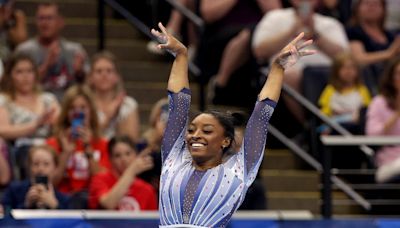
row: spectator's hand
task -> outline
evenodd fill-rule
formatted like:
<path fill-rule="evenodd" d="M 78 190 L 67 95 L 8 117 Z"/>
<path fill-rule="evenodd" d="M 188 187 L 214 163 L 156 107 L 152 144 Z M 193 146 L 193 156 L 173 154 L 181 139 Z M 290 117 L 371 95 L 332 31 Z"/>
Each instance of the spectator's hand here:
<path fill-rule="evenodd" d="M 37 203 L 39 199 L 39 191 L 36 185 L 32 185 L 34 186 L 31 186 L 27 193 L 25 197 L 25 208 L 33 208 Z"/>
<path fill-rule="evenodd" d="M 161 49 L 168 51 L 175 56 L 181 54 L 186 54 L 187 52 L 187 48 L 179 41 L 173 36 L 167 32 L 166 28 L 163 26 L 161 22 L 160 21 L 158 25 L 162 33 L 154 29 L 151 30 L 151 32 L 158 40 L 161 44 L 158 45 L 158 48 Z"/>
<path fill-rule="evenodd" d="M 75 73 L 78 72 L 83 72 L 84 65 L 86 57 L 86 54 L 82 52 L 79 52 L 75 54 L 74 59 L 73 65 L 73 69 Z"/>
<path fill-rule="evenodd" d="M 389 48 L 390 51 L 392 55 L 392 57 L 395 57 L 400 54 L 400 35 L 398 35 L 394 40 Z"/>
<path fill-rule="evenodd" d="M 64 152 L 67 156 L 68 159 L 75 151 L 76 147 L 74 142 L 70 139 L 71 134 L 71 130 L 70 128 L 66 130 L 66 132 L 60 134 L 60 140 L 62 151 L 63 154 Z"/>
<path fill-rule="evenodd" d="M 78 131 L 79 137 L 80 137 L 84 144 L 89 145 L 91 141 L 93 136 L 92 132 L 88 127 L 84 126 L 82 127 L 78 127 Z"/>
<path fill-rule="evenodd" d="M 26 16 L 24 12 L 22 10 L 16 9 L 14 12 L 14 17 L 17 25 L 18 24 L 26 24 Z"/>
<path fill-rule="evenodd" d="M 38 204 L 40 205 L 44 205 L 41 207 L 47 207 L 51 209 L 56 209 L 58 206 L 58 202 L 55 196 L 54 189 L 52 185 L 50 184 L 48 184 L 47 188 L 42 184 L 37 184 L 37 188 L 39 193 Z"/>
<path fill-rule="evenodd" d="M 126 96 L 126 92 L 125 91 L 121 91 L 112 102 L 108 105 L 109 109 L 108 110 L 107 109 L 105 113 L 107 120 L 107 122 L 111 120 L 112 118 L 116 116 Z"/>
<path fill-rule="evenodd" d="M 150 148 L 145 148 L 147 149 L 142 150 L 139 154 L 130 165 L 130 168 L 133 173 L 135 176 L 140 174 L 148 170 L 152 169 L 154 165 L 153 160 L 153 159 L 150 154 L 151 154 L 152 150 L 151 152 Z"/>
<path fill-rule="evenodd" d="M 55 117 L 54 116 L 56 112 L 56 110 L 53 106 L 52 108 L 47 109 L 43 111 L 43 112 L 39 117 L 37 120 L 37 126 L 39 127 L 43 125 L 50 124 L 54 121 Z"/>
<path fill-rule="evenodd" d="M 61 49 L 60 44 L 58 40 L 55 40 L 53 43 L 52 42 L 48 48 L 47 61 L 47 62 L 49 66 L 52 66 L 56 64 L 59 58 L 61 51 Z"/>
<path fill-rule="evenodd" d="M 299 35 L 280 51 L 274 62 L 279 65 L 285 69 L 289 67 L 294 65 L 301 57 L 314 54 L 317 51 L 313 50 L 303 50 L 306 48 L 311 45 L 313 41 L 312 40 L 308 40 L 302 43 L 300 43 L 300 42 L 304 36 L 304 33 L 300 33 Z"/>

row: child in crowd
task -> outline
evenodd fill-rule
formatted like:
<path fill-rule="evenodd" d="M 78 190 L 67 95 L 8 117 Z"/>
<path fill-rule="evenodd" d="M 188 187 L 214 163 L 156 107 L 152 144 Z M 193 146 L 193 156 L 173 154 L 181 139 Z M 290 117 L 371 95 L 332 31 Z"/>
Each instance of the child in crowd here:
<path fill-rule="evenodd" d="M 33 146 L 29 151 L 27 162 L 30 173 L 30 178 L 23 181 L 13 182 L 10 185 L 6 190 L 3 197 L 2 202 L 3 207 L 7 209 L 67 209 L 68 201 L 68 197 L 55 189 L 52 183 L 57 167 L 57 156 L 54 150 L 48 146 L 43 145 L 41 146 Z"/>
<path fill-rule="evenodd" d="M 319 103 L 321 110 L 321 112 L 330 117 L 335 121 L 342 124 L 355 134 L 363 134 L 360 121 L 360 113 L 363 108 L 367 107 L 370 102 L 371 98 L 369 91 L 362 81 L 359 69 L 355 60 L 350 54 L 343 54 L 336 57 L 333 63 L 332 70 L 328 84 L 324 89 L 319 99 Z M 329 134 L 331 130 L 324 125 L 319 128 L 322 133 Z"/>
<path fill-rule="evenodd" d="M 157 210 L 157 200 L 156 193 L 152 186 L 136 176 L 141 173 L 152 168 L 153 164 L 152 158 L 149 154 L 150 150 L 141 152 L 139 155 L 135 148 L 133 141 L 127 136 L 122 136 L 111 139 L 109 143 L 109 148 L 110 158 L 112 165 L 112 170 L 97 175 L 93 177 L 90 185 L 89 204 L 90 208 L 95 209 L 101 208 L 106 209 L 130 210 L 134 211 L 149 210 Z"/>

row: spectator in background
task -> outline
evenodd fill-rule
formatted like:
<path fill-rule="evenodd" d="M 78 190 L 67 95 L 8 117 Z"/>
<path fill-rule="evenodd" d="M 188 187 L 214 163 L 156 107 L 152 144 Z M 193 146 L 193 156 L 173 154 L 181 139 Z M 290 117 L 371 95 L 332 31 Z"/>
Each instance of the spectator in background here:
<path fill-rule="evenodd" d="M 0 186 L 4 186 L 8 184 L 11 178 L 11 174 L 8 159 L 8 154 L 7 147 L 5 143 L 1 138 L 0 141 Z"/>
<path fill-rule="evenodd" d="M 12 182 L 3 195 L 2 204 L 4 208 L 13 209 L 67 209 L 68 201 L 68 197 L 54 189 L 53 185 L 51 181 L 57 168 L 57 156 L 52 148 L 43 145 L 41 146 L 36 146 L 31 148 L 27 160 L 28 169 L 30 170 L 30 178 L 19 182 Z"/>
<path fill-rule="evenodd" d="M 64 193 L 75 194 L 71 200 L 77 203 L 70 207 L 77 208 L 86 208 L 87 192 L 90 178 L 101 171 L 107 170 L 110 166 L 107 149 L 107 141 L 101 137 L 97 114 L 93 98 L 89 88 L 82 85 L 76 85 L 68 89 L 65 94 L 60 115 L 55 130 L 55 136 L 48 139 L 47 143 L 55 149 L 59 157 L 59 165 L 53 181 L 59 190 Z"/>
<path fill-rule="evenodd" d="M 149 121 L 149 128 L 144 132 L 143 137 L 139 142 L 137 146 L 139 151 L 145 151 L 150 150 L 154 165 L 152 169 L 149 170 L 142 173 L 139 177 L 152 185 L 158 192 L 161 172 L 162 161 L 161 160 L 161 144 L 169 114 L 168 103 L 168 98 L 162 98 L 154 104 L 151 110 Z"/>
<path fill-rule="evenodd" d="M 82 81 L 85 74 L 85 68 L 88 64 L 87 55 L 81 44 L 69 41 L 61 37 L 61 32 L 64 26 L 64 20 L 61 14 L 61 10 L 57 4 L 53 2 L 47 3 L 40 3 L 37 8 L 36 17 L 37 37 L 32 38 L 18 46 L 16 51 L 29 54 L 36 62 L 39 66 L 39 71 L 40 79 L 45 89 L 54 93 L 60 100 L 67 87 L 77 81 Z"/>
<path fill-rule="evenodd" d="M 157 198 L 156 193 L 152 186 L 139 178 L 137 176 L 144 171 L 151 169 L 153 165 L 152 159 L 149 155 L 150 150 L 138 154 L 135 148 L 135 145 L 130 137 L 124 136 L 116 137 L 111 139 L 108 147 L 110 159 L 112 166 L 112 170 L 97 175 L 93 177 L 90 185 L 89 204 L 90 208 L 94 209 L 123 210 L 139 211 L 148 210 L 157 210 Z"/>
<path fill-rule="evenodd" d="M 250 40 L 252 32 L 255 26 L 262 17 L 263 14 L 272 9 L 281 7 L 279 0 L 256 0 L 252 1 L 236 0 L 224 0 L 220 1 L 204 0 L 200 0 L 200 14 L 206 23 L 205 30 L 201 39 L 198 50 L 197 61 L 198 65 L 202 71 L 203 79 L 206 83 L 211 78 L 208 91 L 208 97 L 211 102 L 215 104 L 238 106 L 251 109 L 254 100 L 260 87 L 258 67 L 252 55 L 250 47 Z M 249 96 L 244 97 L 234 92 L 240 89 Z"/>
<path fill-rule="evenodd" d="M 136 142 L 139 138 L 140 126 L 138 104 L 136 100 L 129 96 L 127 96 L 123 87 L 122 80 L 117 68 L 117 65 L 115 57 L 112 53 L 104 51 L 93 56 L 90 74 L 88 80 L 88 82 L 94 93 L 94 99 L 98 109 L 98 113 L 102 135 L 109 139 L 117 135 L 127 135 Z"/>
<path fill-rule="evenodd" d="M 388 65 L 381 79 L 380 94 L 374 97 L 368 109 L 367 118 L 366 131 L 367 135 L 380 136 L 400 136 L 400 58 L 397 58 Z M 400 175 L 400 146 L 387 146 L 379 149 L 376 156 L 376 160 L 377 170 L 375 178 L 378 183 L 390 182 L 397 179 Z"/>
<path fill-rule="evenodd" d="M 317 12 L 323 15 L 332 17 L 336 19 L 342 23 L 343 25 L 347 24 L 351 16 L 351 9 L 352 1 L 350 0 L 343 1 L 337 0 L 321 0 L 317 8 Z"/>
<path fill-rule="evenodd" d="M 321 112 L 330 117 L 335 121 L 341 124 L 354 134 L 364 134 L 363 129 L 364 124 L 362 120 L 364 119 L 361 113 L 361 111 L 369 105 L 371 98 L 368 88 L 364 85 L 356 60 L 348 53 L 337 56 L 334 60 L 328 84 L 324 89 L 319 99 L 319 103 L 321 110 Z M 324 133 L 329 134 L 331 130 L 324 125 L 320 130 Z"/>
<path fill-rule="evenodd" d="M 52 127 L 55 123 L 59 113 L 59 105 L 56 98 L 50 93 L 41 91 L 39 83 L 39 77 L 36 64 L 30 57 L 22 54 L 12 55 L 6 65 L 4 74 L 0 82 L 0 137 L 4 138 L 9 144 L 16 148 L 10 153 L 17 158 L 17 164 L 22 170 L 21 177 L 25 176 L 23 161 L 25 160 L 27 149 L 37 141 L 42 140 L 50 136 Z"/>
<path fill-rule="evenodd" d="M 348 41 L 343 26 L 336 20 L 330 17 L 321 15 L 315 12 L 318 0 L 291 0 L 293 7 L 284 9 L 275 10 L 267 13 L 259 23 L 256 28 L 252 42 L 253 51 L 259 62 L 265 62 L 271 60 L 275 54 L 300 32 L 305 32 L 304 40 L 313 38 L 314 42 L 312 48 L 318 51 L 316 54 L 303 58 L 293 67 L 285 71 L 284 82 L 300 93 L 303 68 L 310 66 L 330 66 L 333 58 L 337 55 L 348 49 Z M 289 109 L 299 122 L 303 122 L 305 118 L 301 106 L 288 96 L 284 96 L 285 101 Z"/>
<path fill-rule="evenodd" d="M 22 42 L 24 42 L 28 37 L 26 18 L 25 13 L 22 11 L 14 8 L 15 0 L 0 0 L 0 60 L 6 61 L 9 56 L 16 46 Z"/>
<path fill-rule="evenodd" d="M 384 28 L 384 26 L 386 15 L 385 0 L 360 0 L 355 3 L 353 10 L 353 16 L 351 26 L 347 30 L 347 34 L 349 38 L 351 51 L 358 63 L 364 67 L 368 67 L 370 75 L 366 77 L 366 82 L 375 94 L 378 86 L 378 78 L 383 72 L 385 62 L 395 57 L 400 55 L 400 36 L 395 37 L 395 36 Z"/>

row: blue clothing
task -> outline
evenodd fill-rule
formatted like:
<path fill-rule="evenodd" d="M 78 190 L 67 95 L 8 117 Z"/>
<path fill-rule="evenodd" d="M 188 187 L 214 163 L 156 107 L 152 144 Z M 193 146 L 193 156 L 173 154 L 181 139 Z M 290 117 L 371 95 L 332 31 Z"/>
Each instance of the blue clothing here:
<path fill-rule="evenodd" d="M 3 196 L 2 203 L 3 207 L 13 209 L 35 209 L 33 208 L 26 208 L 24 202 L 25 204 L 25 197 L 28 192 L 30 187 L 31 187 L 31 183 L 28 179 L 23 181 L 18 181 L 12 182 L 9 186 L 5 191 Z M 58 208 L 56 209 L 67 209 L 68 205 L 68 199 L 70 199 L 66 195 L 61 193 L 54 189 L 55 193 L 55 196 L 58 202 Z"/>
<path fill-rule="evenodd" d="M 233 213 L 237 210 L 244 199 L 247 190 L 254 180 L 256 176 L 263 157 L 267 132 L 267 125 L 277 103 L 269 99 L 257 101 L 253 113 L 249 119 L 240 151 L 221 164 L 205 171 L 197 171 L 192 164 L 192 158 L 186 144 L 185 138 L 191 97 L 189 89 L 184 89 L 178 93 L 169 92 L 170 112 L 161 150 L 163 165 L 161 174 L 160 203 L 160 227 L 164 226 L 188 224 L 198 227 L 224 227 L 230 219 Z"/>

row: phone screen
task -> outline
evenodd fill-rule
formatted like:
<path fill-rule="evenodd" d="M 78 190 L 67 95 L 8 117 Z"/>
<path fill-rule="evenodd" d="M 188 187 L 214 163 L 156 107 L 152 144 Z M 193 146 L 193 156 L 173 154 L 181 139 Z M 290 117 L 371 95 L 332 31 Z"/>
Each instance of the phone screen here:
<path fill-rule="evenodd" d="M 35 179 L 35 183 L 38 184 L 42 184 L 46 186 L 47 188 L 48 182 L 48 177 L 46 176 L 36 176 Z"/>
<path fill-rule="evenodd" d="M 77 139 L 79 136 L 78 128 L 83 126 L 84 124 L 84 113 L 81 111 L 74 113 L 73 118 L 71 123 L 72 131 L 72 137 L 73 139 Z"/>

